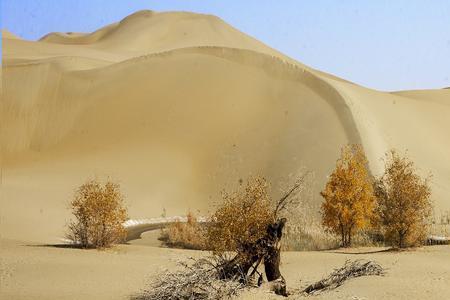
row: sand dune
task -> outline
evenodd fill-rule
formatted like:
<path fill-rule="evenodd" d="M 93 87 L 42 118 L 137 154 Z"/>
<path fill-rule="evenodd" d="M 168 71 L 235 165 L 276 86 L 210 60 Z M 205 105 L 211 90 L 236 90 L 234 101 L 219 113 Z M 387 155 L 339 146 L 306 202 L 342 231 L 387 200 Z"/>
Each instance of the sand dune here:
<path fill-rule="evenodd" d="M 385 93 L 368 89 L 310 68 L 293 60 L 233 28 L 214 16 L 189 13 L 159 13 L 143 11 L 89 34 L 75 33 L 68 34 L 52 33 L 37 41 L 25 41 L 3 32 L 2 164 L 2 194 L 1 203 L 2 235 L 7 238 L 40 242 L 54 242 L 62 235 L 64 225 L 69 216 L 66 205 L 75 187 L 91 176 L 110 176 L 122 183 L 132 219 L 155 217 L 165 208 L 170 215 L 182 214 L 188 209 L 206 212 L 212 203 L 218 199 L 219 191 L 237 184 L 239 179 L 257 173 L 266 176 L 273 184 L 273 193 L 277 194 L 281 181 L 304 167 L 315 172 L 314 201 L 317 206 L 321 200 L 318 194 L 333 167 L 341 146 L 347 143 L 362 143 L 368 155 L 372 172 L 376 174 L 381 170 L 383 153 L 390 148 L 406 149 L 424 173 L 433 172 L 433 197 L 437 210 L 450 210 L 450 162 L 447 156 L 450 145 L 448 137 L 450 105 L 450 89 Z"/>
<path fill-rule="evenodd" d="M 142 54 L 155 53 L 182 48 L 204 46 L 219 46 L 253 50 L 264 53 L 274 55 L 288 59 L 286 56 L 228 25 L 220 19 L 212 15 L 196 14 L 185 12 L 168 12 L 158 13 L 151 11 L 140 11 L 125 18 L 120 22 L 106 26 L 92 33 L 84 34 L 51 33 L 43 37 L 39 41 L 57 44 L 82 45 L 107 51 L 125 53 L 131 56 Z"/>
<path fill-rule="evenodd" d="M 161 13 L 142 11 L 91 33 L 50 33 L 38 41 L 26 41 L 3 29 L 1 126 L 0 221 L 0 299 L 126 299 L 148 286 L 148 280 L 164 268 L 174 268 L 176 259 L 202 256 L 203 252 L 160 248 L 154 232 L 145 232 L 145 238 L 105 251 L 87 251 L 54 247 L 44 244 L 60 242 L 70 216 L 67 205 L 75 188 L 90 177 L 109 177 L 121 183 L 131 219 L 126 224 L 131 237 L 172 222 L 175 218 L 159 218 L 162 212 L 170 216 L 184 215 L 188 209 L 206 215 L 222 189 L 232 188 L 250 174 L 264 174 L 272 183 L 272 193 L 277 196 L 284 180 L 305 168 L 315 173 L 312 204 L 317 209 L 321 201 L 319 193 L 334 165 L 341 147 L 347 143 L 361 143 L 369 157 L 371 173 L 378 174 L 383 167 L 382 156 L 390 147 L 408 151 L 423 174 L 433 173 L 433 197 L 436 214 L 450 209 L 450 138 L 450 89 L 389 92 L 375 91 L 308 67 L 233 28 L 215 16 L 180 12 Z M 348 252 L 283 252 L 281 269 L 291 291 L 320 278 L 347 259 L 374 258 L 389 270 L 385 276 L 354 279 L 338 289 L 312 298 L 317 299 L 439 299 L 448 292 L 449 264 L 443 263 L 448 257 L 448 247 L 428 247 L 409 252 L 377 252 L 372 249 L 352 249 Z M 260 290 L 242 295 L 241 299 L 270 299 L 271 295 Z"/>
<path fill-rule="evenodd" d="M 77 33 L 51 33 L 41 38 L 39 43 L 20 40 L 7 41 L 4 46 L 4 59 L 7 63 L 21 59 L 22 61 L 37 60 L 44 58 L 72 57 L 81 57 L 92 60 L 96 59 L 115 63 L 135 57 L 152 53 L 157 53 L 181 48 L 205 46 L 219 46 L 252 50 L 284 58 L 284 59 L 294 61 L 275 50 L 252 38 L 228 25 L 216 16 L 178 12 L 157 13 L 150 11 L 141 11 L 127 17 L 121 21 L 107 26 L 89 34 Z M 3 37 L 9 39 L 11 33 Z"/>
<path fill-rule="evenodd" d="M 12 39 L 20 39 L 20 38 L 7 30 L 2 30 L 2 38 L 5 39 L 5 38 Z"/>

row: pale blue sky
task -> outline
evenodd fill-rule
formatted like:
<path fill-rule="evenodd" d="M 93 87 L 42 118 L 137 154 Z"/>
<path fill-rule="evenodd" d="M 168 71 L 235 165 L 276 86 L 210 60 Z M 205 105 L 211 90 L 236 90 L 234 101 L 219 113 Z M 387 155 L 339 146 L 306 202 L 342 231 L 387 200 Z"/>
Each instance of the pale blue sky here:
<path fill-rule="evenodd" d="M 369 87 L 384 90 L 435 88 L 450 86 L 450 0 L 430 0 L 426 1 L 412 0 L 341 1 L 333 0 L 288 1 L 236 0 L 213 1 L 165 0 L 158 1 L 142 0 L 78 0 L 74 1 L 54 0 L 2 0 L 2 27 L 7 29 L 23 38 L 35 40 L 51 31 L 60 31 L 89 32 L 107 24 L 118 21 L 124 17 L 138 10 L 149 9 L 158 11 L 179 10 L 208 13 L 216 15 L 240 30 L 256 38 L 290 56 L 308 65 Z"/>

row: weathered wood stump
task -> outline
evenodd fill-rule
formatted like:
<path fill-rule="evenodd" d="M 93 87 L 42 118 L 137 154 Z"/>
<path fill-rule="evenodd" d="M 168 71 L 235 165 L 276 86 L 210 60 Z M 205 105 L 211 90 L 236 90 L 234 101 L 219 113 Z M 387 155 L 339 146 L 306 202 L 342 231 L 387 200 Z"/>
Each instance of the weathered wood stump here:
<path fill-rule="evenodd" d="M 279 295 L 287 296 L 286 285 L 279 268 L 280 264 L 281 240 L 284 226 L 286 222 L 286 218 L 283 218 L 268 226 L 266 235 L 255 243 L 243 245 L 242 249 L 238 252 L 234 258 L 219 266 L 223 278 L 233 279 L 237 279 L 245 283 L 247 283 L 250 276 L 254 275 L 259 265 L 263 260 L 264 264 L 264 270 L 268 281 L 273 283 L 273 291 Z M 258 285 L 262 284 L 261 275 L 258 281 Z"/>
<path fill-rule="evenodd" d="M 285 281 L 281 274 L 279 267 L 281 258 L 281 244 L 282 232 L 286 222 L 286 218 L 284 218 L 277 221 L 276 223 L 269 225 L 266 238 L 267 240 L 264 259 L 264 267 L 267 279 L 269 282 L 276 281 L 278 282 L 274 286 L 274 292 L 279 295 L 287 296 L 286 285 Z"/>

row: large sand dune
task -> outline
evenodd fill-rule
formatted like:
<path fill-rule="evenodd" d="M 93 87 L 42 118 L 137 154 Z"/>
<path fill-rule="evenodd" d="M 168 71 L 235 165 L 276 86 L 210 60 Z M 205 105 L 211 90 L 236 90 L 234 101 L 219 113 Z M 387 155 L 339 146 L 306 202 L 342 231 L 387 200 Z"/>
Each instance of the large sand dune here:
<path fill-rule="evenodd" d="M 437 211 L 450 209 L 450 137 L 450 89 L 388 93 L 371 90 L 310 68 L 289 58 L 231 27 L 216 17 L 189 13 L 156 13 L 144 10 L 90 34 L 74 33 L 70 34 L 52 33 L 37 41 L 25 41 L 3 31 L 3 44 L 1 134 L 2 145 L 1 234 L 6 238 L 39 242 L 55 242 L 63 233 L 64 226 L 69 217 L 67 203 L 76 187 L 88 177 L 109 176 L 122 182 L 131 218 L 156 217 L 166 208 L 168 215 L 183 214 L 187 209 L 207 211 L 218 198 L 220 190 L 230 187 L 250 174 L 263 174 L 273 183 L 273 193 L 277 193 L 281 181 L 305 167 L 315 173 L 315 204 L 320 202 L 319 191 L 333 167 L 341 146 L 347 143 L 362 143 L 368 156 L 372 173 L 379 174 L 383 164 L 380 159 L 388 148 L 406 149 L 424 174 L 433 173 L 433 198 Z"/>

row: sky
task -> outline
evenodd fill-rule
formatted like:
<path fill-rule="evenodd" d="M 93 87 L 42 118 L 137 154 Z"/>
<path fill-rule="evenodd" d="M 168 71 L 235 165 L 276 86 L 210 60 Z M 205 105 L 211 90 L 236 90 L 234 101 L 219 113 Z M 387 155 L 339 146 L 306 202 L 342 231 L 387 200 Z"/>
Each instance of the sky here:
<path fill-rule="evenodd" d="M 163 0 L 158 1 L 144 0 L 2 0 L 1 27 L 25 39 L 35 40 L 50 32 L 91 32 L 105 25 L 118 21 L 137 10 L 148 9 L 159 11 L 188 11 L 212 14 L 218 16 L 233 26 L 274 48 L 307 65 L 374 89 L 391 91 L 396 90 L 450 87 L 450 0 L 407 1 L 395 0 L 358 1 L 354 0 L 322 0 L 298 1 L 230 0 L 217 1 Z"/>

